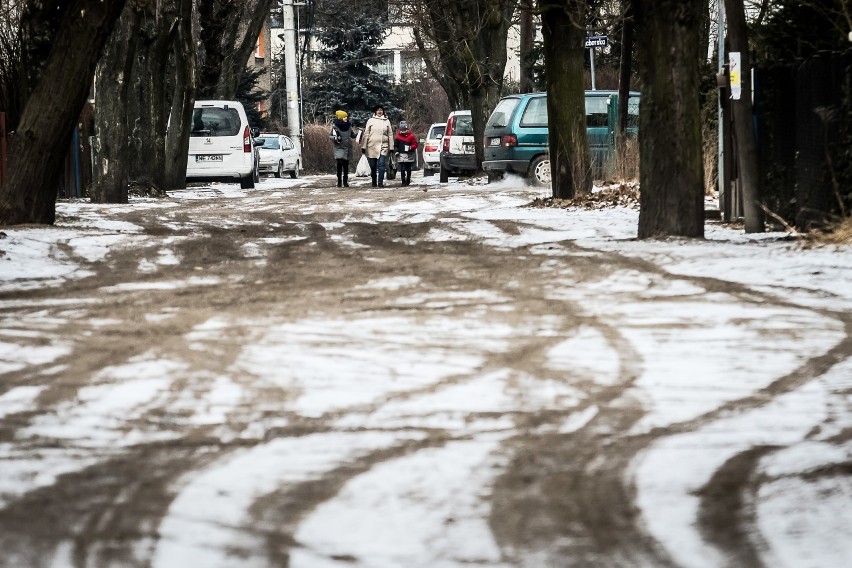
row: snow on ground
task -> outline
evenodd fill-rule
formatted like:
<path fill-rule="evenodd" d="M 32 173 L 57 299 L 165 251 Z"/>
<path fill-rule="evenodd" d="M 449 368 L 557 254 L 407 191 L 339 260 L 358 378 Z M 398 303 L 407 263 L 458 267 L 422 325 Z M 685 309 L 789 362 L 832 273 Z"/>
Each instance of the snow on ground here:
<path fill-rule="evenodd" d="M 440 222 L 425 238 L 432 241 L 474 239 L 488 246 L 509 249 L 532 246 L 546 270 L 549 258 L 604 251 L 652 263 L 676 278 L 656 279 L 647 272 L 623 271 L 597 284 L 602 295 L 558 285 L 571 280 L 554 261 L 552 299 L 575 301 L 590 313 L 609 313 L 645 363 L 630 392 L 647 410 L 632 433 L 686 423 L 718 410 L 713 420 L 650 445 L 633 463 L 630 476 L 646 528 L 681 566 L 724 566 L 726 562 L 695 527 L 700 490 L 729 458 L 752 446 L 790 446 L 760 461 L 758 471 L 767 478 L 753 506 L 765 542 L 767 566 L 845 566 L 852 555 L 852 480 L 808 483 L 793 475 L 852 460 L 852 446 L 826 443 L 831 437 L 851 427 L 852 363 L 847 359 L 815 381 L 795 386 L 770 402 L 740 413 L 724 413 L 726 402 L 756 396 L 780 376 L 794 375 L 807 358 L 832 349 L 848 332 L 834 315 L 852 311 L 852 247 L 806 248 L 778 233 L 751 235 L 720 225 L 708 225 L 705 240 L 635 240 L 639 212 L 624 208 L 590 210 L 523 207 L 544 192 L 508 183 L 480 188 L 457 182 L 444 186 L 435 179 L 418 180 L 425 191 L 379 207 L 368 193 L 328 206 L 348 213 L 346 222 Z M 294 534 L 301 546 L 290 555 L 291 567 L 318 568 L 348 566 L 347 555 L 356 555 L 364 566 L 505 566 L 487 524 L 487 501 L 460 488 L 489 486 L 503 463 L 494 452 L 512 424 L 504 419 L 465 420 L 468 413 L 501 414 L 519 403 L 512 386 L 537 380 L 492 370 L 413 402 L 393 401 L 374 413 L 347 413 L 334 424 L 340 431 L 261 443 L 213 464 L 182 486 L 160 528 L 153 566 L 228 566 L 221 550 L 237 551 L 243 566 L 264 566 L 263 545 L 236 531 L 252 502 L 286 478 L 310 481 L 343 461 L 420 436 L 420 429 L 447 427 L 469 438 L 386 462 L 346 484 L 337 496 L 311 513 Z M 253 373 L 269 384 L 299 391 L 287 410 L 313 418 L 473 371 L 483 362 L 469 352 L 499 352 L 518 329 L 447 319 L 437 314 L 414 325 L 403 317 L 364 318 L 352 334 L 328 341 L 341 322 L 310 319 L 285 323 L 240 322 L 248 330 L 263 329 L 233 362 L 228 374 Z M 139 226 L 109 218 L 113 211 L 141 208 L 162 211 L 164 224 L 177 223 L 167 215 L 177 203 L 223 199 L 249 209 L 272 207 L 270 198 L 308 183 L 309 179 L 261 181 L 264 198 L 226 183 L 174 192 L 168 200 L 132 199 L 129 205 L 95 205 L 83 201 L 59 202 L 57 227 L 4 228 L 0 248 L 0 292 L 32 291 L 90 275 L 77 259 L 95 262 L 117 247 L 145 247 Z M 123 419 L 157 405 L 183 363 L 144 357 L 106 370 L 71 403 L 28 426 L 27 435 L 78 439 L 78 450 L 43 454 L 38 461 L 20 461 L 10 441 L 0 443 L 0 505 L 96 460 L 84 447 L 106 454 L 141 440 L 168 439 L 169 431 L 124 432 Z M 601 385 L 614 385 L 621 367 L 618 354 L 597 328 L 583 327 L 547 353 L 549 368 L 570 371 Z M 70 347 L 57 342 L 22 349 L 11 320 L 0 319 L 0 374 L 60 358 Z M 539 380 L 528 408 L 573 407 L 559 431 L 574 432 L 595 417 L 598 407 L 582 407 L 583 393 Z M 411 290 L 403 305 L 449 305 L 458 301 L 503 302 L 491 289 L 464 298 L 418 294 L 416 276 L 375 279 L 363 289 Z M 242 389 L 223 374 L 205 401 L 186 401 L 196 408 L 190 420 L 200 424 L 222 421 Z M 24 386 L 0 391 L 0 418 L 31 408 L 42 389 Z M 748 295 L 762 294 L 791 303 L 788 310 L 754 300 L 744 308 L 735 298 L 713 291 L 714 281 L 741 284 Z M 185 281 L 127 282 L 101 292 L 217 285 L 217 280 L 200 276 Z M 226 322 L 214 318 L 197 326 L 185 339 L 202 352 Z M 182 262 L 166 247 L 138 266 L 141 273 Z M 38 301 L 18 297 L 0 300 L 6 310 Z M 498 229 L 500 220 L 520 223 L 518 235 Z M 72 565 L 71 549 L 57 553 L 56 566 Z M 297 207 L 303 215 L 317 210 L 308 200 Z M 56 328 L 64 322 L 46 319 L 35 327 Z M 261 257 L 260 245 L 246 249 L 247 256 Z M 253 485 L 238 483 L 251 469 Z M 406 430 L 379 433 L 379 426 Z M 641 304 L 625 299 L 643 293 Z M 682 300 L 703 291 L 702 300 Z M 835 429 L 813 432 L 828 422 Z"/>

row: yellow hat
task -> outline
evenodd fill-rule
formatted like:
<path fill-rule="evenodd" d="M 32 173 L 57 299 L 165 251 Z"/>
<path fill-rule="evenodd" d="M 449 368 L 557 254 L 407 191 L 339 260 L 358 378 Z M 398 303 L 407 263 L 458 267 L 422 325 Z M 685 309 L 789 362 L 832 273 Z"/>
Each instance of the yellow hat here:
<path fill-rule="evenodd" d="M 348 117 L 348 113 L 346 111 L 342 110 L 337 110 L 335 113 L 336 117 L 341 120 L 347 117 Z"/>

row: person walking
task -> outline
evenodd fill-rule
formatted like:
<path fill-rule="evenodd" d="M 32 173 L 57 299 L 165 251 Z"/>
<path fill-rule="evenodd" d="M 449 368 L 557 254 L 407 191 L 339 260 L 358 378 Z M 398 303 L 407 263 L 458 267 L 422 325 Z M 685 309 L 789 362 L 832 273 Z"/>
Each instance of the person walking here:
<path fill-rule="evenodd" d="M 384 178 L 387 156 L 393 135 L 390 122 L 384 114 L 384 108 L 380 104 L 374 108 L 374 113 L 365 126 L 362 142 L 362 152 L 366 154 L 370 165 L 372 185 L 374 187 L 384 187 Z"/>
<path fill-rule="evenodd" d="M 337 187 L 349 187 L 348 179 L 349 167 L 349 163 L 352 158 L 353 148 L 353 139 L 357 136 L 348 119 L 348 113 L 342 109 L 335 112 L 336 117 L 333 121 L 332 126 L 332 131 L 330 135 L 334 147 L 333 152 L 337 167 Z"/>
<path fill-rule="evenodd" d="M 411 182 L 411 174 L 412 166 L 416 158 L 416 152 L 418 145 L 416 138 L 410 130 L 406 121 L 400 121 L 398 130 L 394 138 L 394 145 L 395 157 L 397 162 L 401 180 L 401 186 L 408 186 Z"/>

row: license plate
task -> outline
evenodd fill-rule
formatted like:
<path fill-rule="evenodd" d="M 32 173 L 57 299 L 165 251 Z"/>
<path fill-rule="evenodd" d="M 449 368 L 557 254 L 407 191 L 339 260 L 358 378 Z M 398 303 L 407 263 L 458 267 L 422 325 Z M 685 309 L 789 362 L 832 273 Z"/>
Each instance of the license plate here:
<path fill-rule="evenodd" d="M 490 146 L 495 147 L 500 145 L 500 138 L 491 138 L 489 144 Z"/>
<path fill-rule="evenodd" d="M 196 162 L 223 162 L 223 155 L 196 155 Z"/>
<path fill-rule="evenodd" d="M 463 149 L 465 153 L 474 153 L 475 149 L 474 150 L 474 145 L 469 143 L 465 143 L 464 145 L 463 143 Z"/>

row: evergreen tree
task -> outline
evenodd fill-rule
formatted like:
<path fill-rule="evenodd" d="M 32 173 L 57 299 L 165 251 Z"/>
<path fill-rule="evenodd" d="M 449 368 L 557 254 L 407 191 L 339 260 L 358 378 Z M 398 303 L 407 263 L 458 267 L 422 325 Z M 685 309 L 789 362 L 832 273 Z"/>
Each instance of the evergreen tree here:
<path fill-rule="evenodd" d="M 250 126 L 259 128 L 262 130 L 266 129 L 268 122 L 262 115 L 259 109 L 259 103 L 268 97 L 268 93 L 258 87 L 259 79 L 266 71 L 262 68 L 253 69 L 247 65 L 237 87 L 236 98 L 244 107 Z"/>
<path fill-rule="evenodd" d="M 757 62 L 762 63 L 783 60 L 791 61 L 796 59 L 809 57 L 821 51 L 842 51 L 848 48 L 849 20 L 849 0 L 776 0 L 774 8 L 765 22 L 753 31 L 752 36 Z"/>
<path fill-rule="evenodd" d="M 356 122 L 362 122 L 369 117 L 374 107 L 379 104 L 383 105 L 387 115 L 394 119 L 400 114 L 398 97 L 388 79 L 373 69 L 384 57 L 377 52 L 388 32 L 387 9 L 387 0 L 324 0 L 316 9 L 316 37 L 323 46 L 314 53 L 322 63 L 321 69 L 306 75 L 307 91 L 316 104 L 319 112 L 329 114 L 340 108 L 347 110 Z"/>

